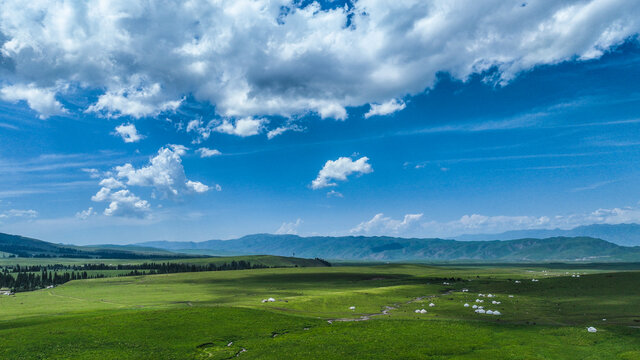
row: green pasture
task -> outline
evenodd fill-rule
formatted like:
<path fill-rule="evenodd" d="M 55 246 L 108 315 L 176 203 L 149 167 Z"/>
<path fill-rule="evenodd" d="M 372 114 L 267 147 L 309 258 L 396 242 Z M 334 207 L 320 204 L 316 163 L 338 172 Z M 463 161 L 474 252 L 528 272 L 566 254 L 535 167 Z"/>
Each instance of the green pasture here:
<path fill-rule="evenodd" d="M 208 359 L 244 358 L 249 359 L 301 359 L 305 358 L 354 359 L 640 359 L 640 271 L 583 270 L 533 267 L 446 266 L 396 265 L 264 269 L 124 277 L 72 281 L 59 287 L 0 297 L 0 359 Z M 475 304 L 476 299 L 483 299 L 482 307 L 501 311 L 501 316 L 477 314 L 463 303 Z M 596 326 L 598 333 L 587 333 L 586 326 Z M 427 314 L 415 314 L 415 309 L 427 309 Z M 478 293 L 493 294 L 493 298 L 479 297 Z M 576 272 L 581 272 L 580 278 L 570 277 Z M 270 296 L 277 301 L 263 303 Z"/>

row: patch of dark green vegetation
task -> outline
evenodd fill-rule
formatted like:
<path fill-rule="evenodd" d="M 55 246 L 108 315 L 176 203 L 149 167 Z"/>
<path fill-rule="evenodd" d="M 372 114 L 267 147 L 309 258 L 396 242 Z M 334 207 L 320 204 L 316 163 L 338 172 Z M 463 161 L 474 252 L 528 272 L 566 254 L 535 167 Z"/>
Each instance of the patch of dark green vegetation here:
<path fill-rule="evenodd" d="M 0 273 L 0 288 L 8 288 L 13 293 L 17 292 L 30 291 L 60 285 L 70 281 L 100 278 L 115 276 L 132 276 L 166 274 L 193 272 L 244 270 L 253 269 L 276 268 L 284 266 L 269 266 L 262 264 L 256 264 L 243 260 L 220 263 L 201 264 L 166 262 L 160 263 L 122 264 L 112 265 L 103 263 L 75 265 L 53 264 L 21 266 L 19 264 L 5 266 Z M 326 266 L 331 266 L 330 262 L 320 259 L 314 259 Z M 92 275 L 88 271 L 99 272 Z"/>

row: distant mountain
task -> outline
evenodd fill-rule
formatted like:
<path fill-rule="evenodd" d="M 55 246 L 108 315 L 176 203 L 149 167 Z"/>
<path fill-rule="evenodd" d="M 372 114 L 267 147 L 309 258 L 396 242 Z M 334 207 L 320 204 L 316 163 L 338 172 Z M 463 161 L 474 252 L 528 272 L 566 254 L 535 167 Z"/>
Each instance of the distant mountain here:
<path fill-rule="evenodd" d="M 213 240 L 201 242 L 171 242 L 163 241 L 138 244 L 175 251 L 205 251 L 210 254 L 260 254 L 348 260 L 409 261 L 449 261 L 453 260 L 523 262 L 558 261 L 581 261 L 598 262 L 621 261 L 640 261 L 640 247 L 624 247 L 600 239 L 585 237 L 556 237 L 543 239 L 529 238 L 507 241 L 463 241 L 436 239 L 349 236 L 343 237 L 302 237 L 291 235 L 255 234 L 232 240 Z"/>
<path fill-rule="evenodd" d="M 466 241 L 508 240 L 526 238 L 543 238 L 563 236 L 564 237 L 592 237 L 602 239 L 619 245 L 628 246 L 640 246 L 640 224 L 617 224 L 613 225 L 605 224 L 597 224 L 582 226 L 569 230 L 556 229 L 542 230 L 522 230 L 510 231 L 497 234 L 480 234 L 455 236 L 455 240 Z"/>
<path fill-rule="evenodd" d="M 0 233 L 0 252 L 2 252 L 22 257 L 64 257 L 87 258 L 135 259 L 152 258 L 165 258 L 184 257 L 184 255 L 174 253 L 166 250 L 143 247 L 111 245 L 87 246 L 77 246 L 57 244 L 35 239 L 14 235 Z"/>

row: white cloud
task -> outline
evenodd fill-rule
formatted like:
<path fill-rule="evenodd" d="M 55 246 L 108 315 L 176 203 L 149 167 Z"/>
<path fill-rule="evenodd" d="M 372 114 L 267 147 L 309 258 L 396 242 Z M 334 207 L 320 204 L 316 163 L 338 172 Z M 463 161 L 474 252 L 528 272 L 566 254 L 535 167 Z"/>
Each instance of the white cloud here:
<path fill-rule="evenodd" d="M 12 210 L 5 211 L 1 213 L 0 214 L 0 219 L 15 218 L 34 218 L 38 216 L 38 212 L 35 210 L 28 209 L 30 210 L 10 209 Z"/>
<path fill-rule="evenodd" d="M 325 163 L 324 167 L 320 170 L 316 179 L 312 181 L 311 188 L 316 189 L 338 185 L 334 182 L 330 182 L 334 180 L 346 181 L 348 175 L 350 175 L 354 173 L 363 174 L 371 173 L 373 170 L 371 166 L 368 162 L 369 158 L 367 157 L 362 157 L 355 161 L 348 157 L 341 157 L 336 160 L 330 160 Z"/>
<path fill-rule="evenodd" d="M 286 124 L 288 125 L 281 126 L 273 129 L 267 132 L 267 138 L 270 139 L 282 134 L 285 132 L 290 131 L 299 132 L 304 131 L 304 128 L 300 127 L 299 125 L 293 124 Z"/>
<path fill-rule="evenodd" d="M 378 235 L 398 235 L 407 232 L 417 225 L 423 214 L 406 214 L 402 220 L 396 220 L 389 217 L 385 217 L 383 213 L 379 213 L 369 220 L 361 223 L 349 231 L 353 234 L 362 234 L 369 235 L 373 234 Z"/>
<path fill-rule="evenodd" d="M 134 143 L 144 138 L 144 136 L 139 134 L 134 124 L 129 123 L 125 124 L 121 124 L 115 128 L 115 134 L 120 136 L 124 141 L 126 143 Z"/>
<path fill-rule="evenodd" d="M 198 136 L 191 143 L 198 144 L 202 142 L 202 141 L 207 140 L 210 136 L 212 129 L 212 122 L 205 126 L 202 120 L 198 119 L 193 120 L 189 121 L 186 128 L 186 132 L 189 133 L 193 132 Z"/>
<path fill-rule="evenodd" d="M 615 224 L 640 222 L 640 209 L 628 207 L 627 208 L 600 209 L 587 213 L 578 213 L 565 215 L 547 216 L 507 216 L 503 215 L 493 216 L 488 216 L 476 214 L 463 216 L 459 219 L 445 223 L 429 222 L 422 224 L 427 231 L 451 236 L 466 233 L 472 234 L 481 233 L 498 233 L 511 230 L 544 229 L 552 229 L 556 228 L 569 229 L 582 225 L 597 224 Z"/>
<path fill-rule="evenodd" d="M 527 3 L 493 0 L 473 2 L 459 0 L 407 1 L 360 0 L 347 7 L 323 10 L 317 2 L 303 3 L 286 0 L 243 0 L 224 2 L 190 1 L 104 2 L 97 0 L 79 2 L 68 0 L 30 2 L 28 7 L 21 0 L 7 0 L 0 3 L 0 52 L 5 64 L 11 64 L 8 86 L 33 86 L 40 89 L 71 86 L 99 91 L 98 101 L 88 109 L 112 116 L 154 116 L 162 111 L 176 109 L 185 95 L 213 104 L 218 114 L 229 119 L 271 115 L 291 116 L 314 112 L 325 118 L 347 119 L 346 107 L 377 103 L 420 93 L 433 86 L 438 72 L 447 72 L 457 79 L 466 80 L 471 74 L 480 73 L 501 83 L 537 66 L 571 60 L 581 61 L 596 58 L 639 32 L 640 7 L 632 0 L 541 0 Z M 43 116 L 61 111 L 54 99 L 45 105 L 33 104 Z M 497 73 L 485 74 L 495 68 Z"/>
<path fill-rule="evenodd" d="M 210 157 L 221 155 L 221 153 L 219 150 L 215 149 L 211 149 L 204 147 L 197 149 L 196 152 L 199 153 L 201 158 L 205 158 Z"/>
<path fill-rule="evenodd" d="M 214 130 L 219 132 L 237 136 L 244 137 L 251 136 L 259 134 L 262 130 L 266 120 L 262 119 L 256 119 L 248 117 L 246 118 L 242 118 L 237 120 L 233 123 L 227 119 L 223 120 L 221 124 L 214 128 Z"/>
<path fill-rule="evenodd" d="M 92 207 L 89 207 L 88 209 L 80 211 L 81 212 L 76 213 L 75 217 L 81 220 L 85 220 L 92 216 L 96 214 Z"/>
<path fill-rule="evenodd" d="M 84 168 L 80 170 L 87 173 L 88 173 L 91 178 L 98 178 L 100 177 L 100 173 L 97 169 L 93 168 Z"/>
<path fill-rule="evenodd" d="M 463 234 L 486 234 L 499 233 L 512 230 L 549 229 L 571 229 L 578 226 L 594 224 L 607 224 L 640 223 L 640 209 L 632 207 L 625 208 L 599 209 L 592 212 L 561 215 L 536 216 L 518 215 L 495 215 L 491 216 L 478 214 L 464 215 L 457 219 L 449 221 L 422 221 L 419 228 L 411 228 L 402 230 L 400 226 L 395 233 L 399 235 L 408 235 L 426 237 L 453 237 Z M 370 234 L 368 235 L 394 234 L 387 226 L 387 224 L 401 224 L 402 222 L 384 217 L 382 214 L 378 214 L 374 218 L 355 227 L 351 232 Z M 395 229 L 392 225 L 391 230 Z"/>
<path fill-rule="evenodd" d="M 209 190 L 209 186 L 205 185 L 200 182 L 188 180 L 186 183 L 186 187 L 197 193 L 203 193 Z"/>
<path fill-rule="evenodd" d="M 209 187 L 199 182 L 188 180 L 185 174 L 181 156 L 186 154 L 187 147 L 179 145 L 169 145 L 169 146 L 161 148 L 156 156 L 150 159 L 150 164 L 137 169 L 129 163 L 115 167 L 116 178 L 122 180 L 129 186 L 145 186 L 152 187 L 166 197 L 171 196 L 177 196 L 184 192 L 206 192 Z"/>
<path fill-rule="evenodd" d="M 370 105 L 370 110 L 364 115 L 365 119 L 375 115 L 382 116 L 391 114 L 395 112 L 403 110 L 407 106 L 402 100 L 394 99 L 388 101 L 381 104 L 374 104 L 376 103 Z"/>
<path fill-rule="evenodd" d="M 304 222 L 300 219 L 298 219 L 294 222 L 288 222 L 290 223 L 285 222 L 276 230 L 275 234 L 288 234 L 293 235 L 297 234 L 298 227 Z"/>
<path fill-rule="evenodd" d="M 38 112 L 41 119 L 45 119 L 51 116 L 64 114 L 66 111 L 60 102 L 56 100 L 56 90 L 51 88 L 39 88 L 33 84 L 27 85 L 15 85 L 2 87 L 0 90 L 0 99 L 11 102 L 26 101 L 30 108 Z"/>
<path fill-rule="evenodd" d="M 104 94 L 99 96 L 98 101 L 94 104 L 87 108 L 86 112 L 92 112 L 101 113 L 109 117 L 130 116 L 136 118 L 148 116 L 156 116 L 162 112 L 167 111 L 174 111 L 181 105 L 182 99 L 164 101 L 164 96 L 161 92 L 161 85 L 157 83 L 152 84 L 147 87 L 141 86 L 138 78 L 134 76 L 133 84 L 114 90 L 108 91 Z"/>
<path fill-rule="evenodd" d="M 120 181 L 112 177 L 108 177 L 101 180 L 99 184 L 100 186 L 111 189 L 122 188 L 124 187 L 124 184 Z"/>
<path fill-rule="evenodd" d="M 332 191 L 327 192 L 327 197 L 333 197 L 342 198 L 344 197 L 343 194 L 335 190 L 330 190 Z"/>
<path fill-rule="evenodd" d="M 476 214 L 464 215 L 460 219 L 448 222 L 444 224 L 439 224 L 432 222 L 425 223 L 424 226 L 427 229 L 432 229 L 439 232 L 447 230 L 450 234 L 454 232 L 465 233 L 474 233 L 485 232 L 492 233 L 515 229 L 543 228 L 549 226 L 553 226 L 552 219 L 546 216 L 507 216 L 503 215 L 493 216 L 488 216 Z"/>
<path fill-rule="evenodd" d="M 92 197 L 92 200 L 96 202 L 106 201 L 110 202 L 108 206 L 104 211 L 104 215 L 109 216 L 134 217 L 141 218 L 147 218 L 150 214 L 150 204 L 145 200 L 143 200 L 126 189 L 113 192 L 108 188 L 103 187 L 97 194 Z"/>
<path fill-rule="evenodd" d="M 183 168 L 181 156 L 185 155 L 188 149 L 181 145 L 168 145 L 159 149 L 157 155 L 151 158 L 148 165 L 138 168 L 128 163 L 121 166 L 116 166 L 113 171 L 106 172 L 99 184 L 102 188 L 90 199 L 95 202 L 109 202 L 108 206 L 103 213 L 108 216 L 114 216 L 148 218 L 150 214 L 150 205 L 148 201 L 142 199 L 131 192 L 128 188 L 129 186 L 150 187 L 154 189 L 152 196 L 155 197 L 157 193 L 166 198 L 175 198 L 187 193 L 203 193 L 209 191 L 210 187 L 200 182 L 187 179 Z M 221 192 L 221 187 L 217 184 L 214 189 Z M 77 215 L 80 219 L 85 214 L 81 212 Z"/>

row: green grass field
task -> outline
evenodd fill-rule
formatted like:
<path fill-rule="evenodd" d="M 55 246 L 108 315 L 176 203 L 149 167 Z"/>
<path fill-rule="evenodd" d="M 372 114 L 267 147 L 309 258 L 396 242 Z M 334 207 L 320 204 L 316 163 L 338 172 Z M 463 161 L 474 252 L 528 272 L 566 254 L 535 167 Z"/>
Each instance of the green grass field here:
<path fill-rule="evenodd" d="M 380 265 L 319 268 L 291 268 L 189 273 L 73 281 L 58 287 L 0 297 L 0 359 L 225 359 L 230 358 L 267 359 L 640 359 L 640 271 L 600 270 L 591 266 L 581 269 L 529 267 Z M 501 316 L 477 314 L 463 303 L 475 304 L 477 297 L 486 309 L 500 310 Z M 587 333 L 586 326 L 596 326 L 598 333 Z M 478 297 L 478 293 L 495 294 L 494 298 Z M 428 309 L 427 314 L 415 314 L 414 309 Z M 570 277 L 575 272 L 581 272 L 581 278 Z M 276 302 L 261 302 L 271 296 Z"/>

